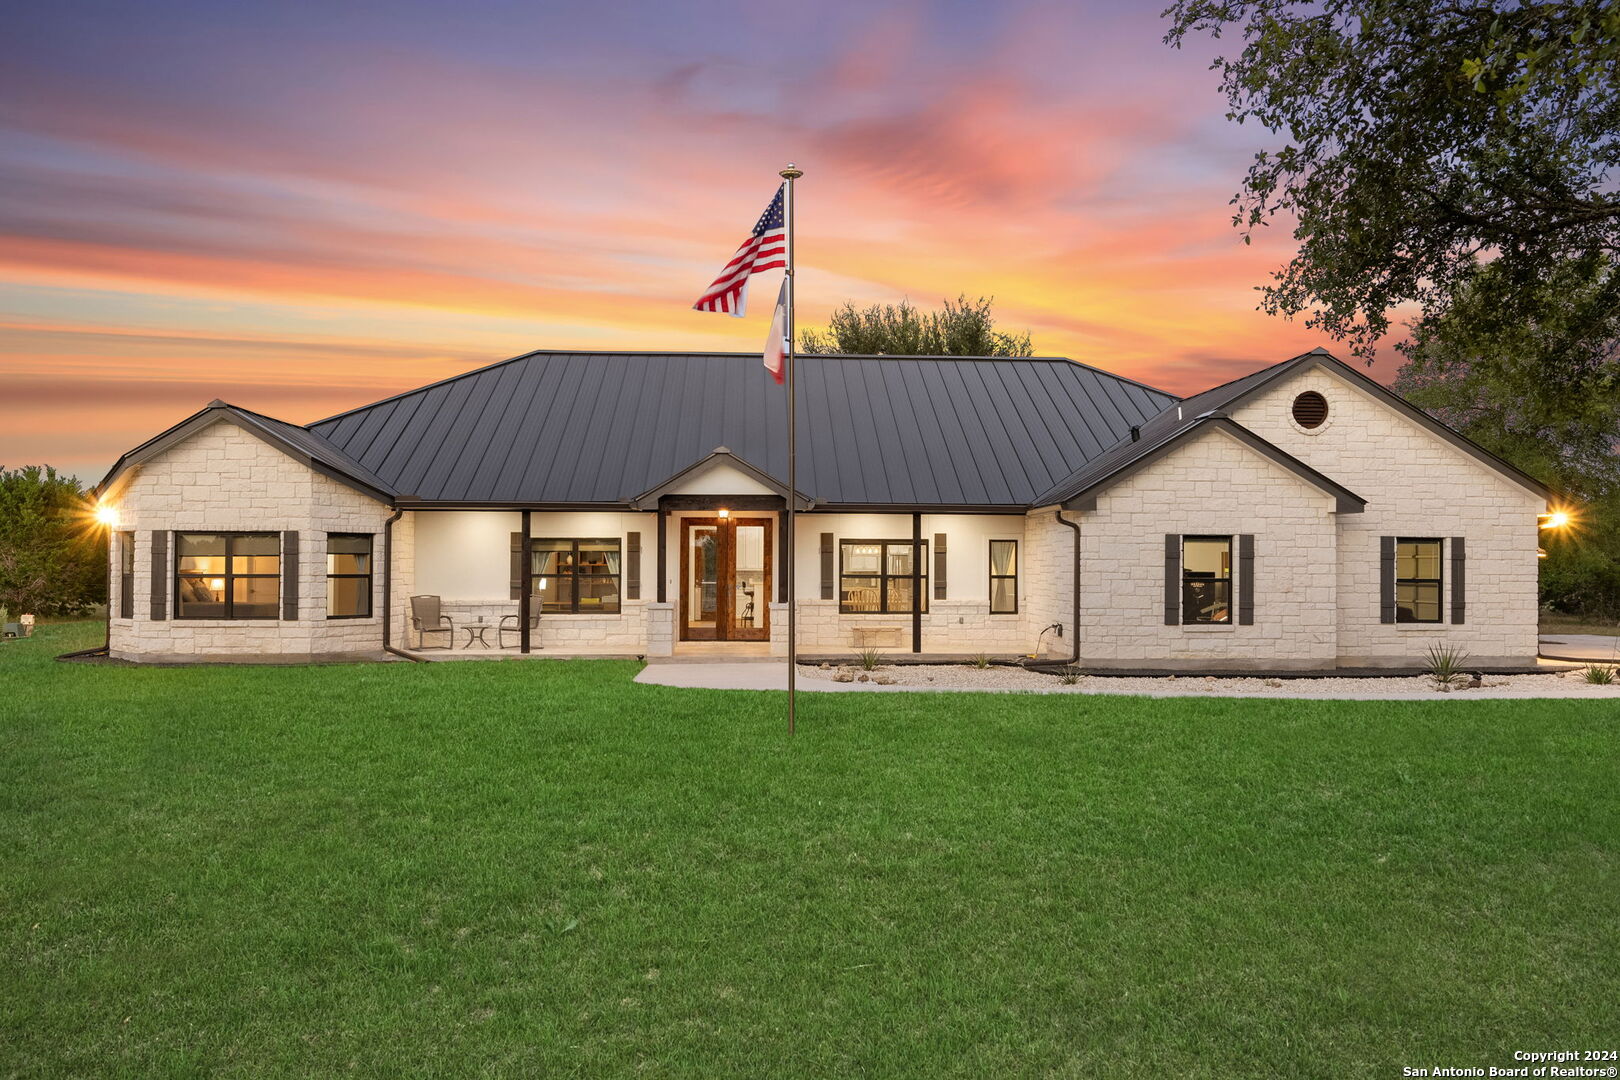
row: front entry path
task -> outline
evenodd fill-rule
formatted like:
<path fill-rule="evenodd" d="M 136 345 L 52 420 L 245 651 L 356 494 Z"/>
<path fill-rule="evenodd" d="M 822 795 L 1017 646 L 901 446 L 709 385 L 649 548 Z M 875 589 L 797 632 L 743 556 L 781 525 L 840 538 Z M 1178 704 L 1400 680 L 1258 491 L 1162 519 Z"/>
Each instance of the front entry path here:
<path fill-rule="evenodd" d="M 641 683 L 690 688 L 786 691 L 787 667 L 786 661 L 758 662 L 671 663 L 650 660 L 634 680 Z M 881 689 L 906 689 L 900 686 L 877 686 L 870 684 L 840 683 L 807 677 L 801 672 L 797 685 L 799 690 L 834 691 Z"/>
<path fill-rule="evenodd" d="M 1591 634 L 1555 634 L 1542 635 L 1539 643 L 1540 653 L 1543 658 L 1594 662 L 1615 663 L 1620 660 L 1620 638 L 1612 636 Z"/>

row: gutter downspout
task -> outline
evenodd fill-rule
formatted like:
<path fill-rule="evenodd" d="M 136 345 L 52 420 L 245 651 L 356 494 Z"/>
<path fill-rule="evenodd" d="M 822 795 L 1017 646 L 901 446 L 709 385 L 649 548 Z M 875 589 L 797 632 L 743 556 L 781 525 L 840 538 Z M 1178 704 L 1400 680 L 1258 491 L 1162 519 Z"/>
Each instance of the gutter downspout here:
<path fill-rule="evenodd" d="M 427 662 L 391 645 L 392 605 L 392 533 L 394 524 L 403 516 L 404 510 L 396 509 L 393 515 L 385 520 L 384 533 L 384 562 L 383 581 L 384 597 L 383 608 L 382 647 L 384 652 L 406 659 L 414 663 Z"/>
<path fill-rule="evenodd" d="M 1079 524 L 1064 518 L 1061 506 L 1055 513 L 1055 518 L 1058 523 L 1073 530 L 1073 564 L 1072 636 L 1073 648 L 1067 664 L 1077 664 L 1080 656 L 1079 620 L 1081 595 L 1081 530 Z"/>

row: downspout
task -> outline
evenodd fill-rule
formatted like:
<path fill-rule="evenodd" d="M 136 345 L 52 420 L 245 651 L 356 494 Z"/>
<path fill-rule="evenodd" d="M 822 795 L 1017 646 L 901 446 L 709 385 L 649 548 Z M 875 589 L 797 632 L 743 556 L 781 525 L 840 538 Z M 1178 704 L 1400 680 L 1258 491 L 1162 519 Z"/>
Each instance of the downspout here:
<path fill-rule="evenodd" d="M 404 511 L 396 509 L 393 515 L 385 520 L 384 535 L 384 560 L 383 583 L 384 592 L 382 638 L 382 647 L 385 652 L 416 663 L 426 662 L 391 645 L 392 605 L 392 536 L 393 526 L 403 515 Z"/>
<path fill-rule="evenodd" d="M 921 513 L 912 513 L 912 550 L 911 554 L 912 570 L 912 653 L 917 654 L 922 652 L 922 612 L 926 599 L 922 594 L 922 542 Z"/>
<path fill-rule="evenodd" d="M 1081 532 L 1079 524 L 1065 519 L 1061 506 L 1055 513 L 1056 522 L 1073 530 L 1073 565 L 1072 632 L 1073 649 L 1067 663 L 1072 665 L 1078 663 L 1080 655 L 1080 645 L 1079 622 L 1081 595 Z"/>

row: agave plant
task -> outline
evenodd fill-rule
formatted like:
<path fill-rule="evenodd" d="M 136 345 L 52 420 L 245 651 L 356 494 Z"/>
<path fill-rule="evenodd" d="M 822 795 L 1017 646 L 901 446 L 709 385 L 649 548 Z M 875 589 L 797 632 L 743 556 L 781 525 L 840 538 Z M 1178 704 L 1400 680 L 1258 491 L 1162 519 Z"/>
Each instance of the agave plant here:
<path fill-rule="evenodd" d="M 1611 666 L 1595 663 L 1587 665 L 1584 669 L 1584 680 L 1590 684 L 1606 686 L 1614 684 L 1616 679 L 1616 669 Z"/>
<path fill-rule="evenodd" d="M 1082 670 L 1076 665 L 1072 664 L 1068 664 L 1060 669 L 1058 677 L 1061 684 L 1066 685 L 1074 685 L 1078 683 L 1082 677 Z"/>
<path fill-rule="evenodd" d="M 970 658 L 969 662 L 969 666 L 980 670 L 987 669 L 991 666 L 991 660 L 988 654 L 980 652 Z"/>
<path fill-rule="evenodd" d="M 858 666 L 868 672 L 875 670 L 881 663 L 881 650 L 874 647 L 868 647 L 861 650 L 856 654 Z"/>
<path fill-rule="evenodd" d="M 1448 691 L 1467 681 L 1468 677 L 1462 670 L 1462 666 L 1469 656 L 1467 652 L 1455 646 L 1440 644 L 1433 644 L 1427 650 L 1425 656 L 1425 669 L 1439 690 Z"/>

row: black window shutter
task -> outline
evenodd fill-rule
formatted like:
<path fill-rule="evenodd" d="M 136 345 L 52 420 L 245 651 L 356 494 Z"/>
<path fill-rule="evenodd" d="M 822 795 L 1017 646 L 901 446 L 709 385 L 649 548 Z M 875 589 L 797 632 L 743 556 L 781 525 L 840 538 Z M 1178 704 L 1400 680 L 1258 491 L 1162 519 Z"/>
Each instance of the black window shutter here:
<path fill-rule="evenodd" d="M 641 535 L 639 531 L 627 532 L 626 549 L 626 564 L 625 594 L 627 599 L 639 599 L 641 590 Z"/>
<path fill-rule="evenodd" d="M 1254 534 L 1239 534 L 1238 539 L 1238 625 L 1254 625 Z"/>
<path fill-rule="evenodd" d="M 834 598 L 834 533 L 820 533 L 820 595 L 822 600 L 830 600 Z"/>
<path fill-rule="evenodd" d="M 519 532 L 511 532 L 509 536 L 509 599 L 520 600 L 522 595 L 523 563 L 523 534 Z"/>
<path fill-rule="evenodd" d="M 1466 609 L 1466 580 L 1465 537 L 1451 537 L 1451 623 L 1464 625 Z"/>
<path fill-rule="evenodd" d="M 947 573 L 946 568 L 947 558 L 947 537 L 945 533 L 935 533 L 934 538 L 933 569 L 934 585 L 934 600 L 947 600 Z"/>
<path fill-rule="evenodd" d="M 1380 537 L 1380 619 L 1382 623 L 1391 624 L 1396 622 L 1395 581 L 1396 538 L 1392 536 Z"/>
<path fill-rule="evenodd" d="M 168 561 L 169 532 L 153 531 L 151 535 L 150 551 L 151 567 L 150 598 L 150 618 L 154 621 L 162 621 L 166 619 L 169 584 Z"/>
<path fill-rule="evenodd" d="M 1180 554 L 1181 539 L 1179 534 L 1165 534 L 1164 569 L 1164 621 L 1166 625 L 1177 625 L 1181 624 L 1180 597 L 1180 579 L 1181 575 Z"/>
<path fill-rule="evenodd" d="M 295 531 L 283 531 L 282 536 L 282 620 L 292 621 L 298 619 L 299 595 L 299 533 Z"/>

